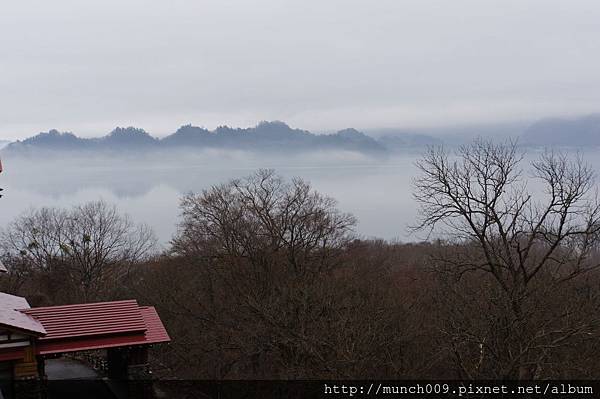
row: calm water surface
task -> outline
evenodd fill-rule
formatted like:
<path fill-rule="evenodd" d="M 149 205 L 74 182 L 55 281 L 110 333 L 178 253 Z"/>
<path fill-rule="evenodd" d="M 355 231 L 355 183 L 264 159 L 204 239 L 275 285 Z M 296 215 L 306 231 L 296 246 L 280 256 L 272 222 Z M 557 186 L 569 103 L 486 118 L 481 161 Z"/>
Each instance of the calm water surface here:
<path fill-rule="evenodd" d="M 96 159 L 92 162 L 86 161 L 8 159 L 4 161 L 5 171 L 0 178 L 0 186 L 5 187 L 4 196 L 0 201 L 0 227 L 10 222 L 14 217 L 32 207 L 62 207 L 99 199 L 116 204 L 120 211 L 127 213 L 137 222 L 146 223 L 152 227 L 163 244 L 167 244 L 176 229 L 179 216 L 179 200 L 185 192 L 197 192 L 233 178 L 246 176 L 261 168 L 272 168 L 285 177 L 300 177 L 310 181 L 315 189 L 336 199 L 341 210 L 353 213 L 358 219 L 357 233 L 363 236 L 405 240 L 410 238 L 407 234 L 407 225 L 413 222 L 416 208 L 411 197 L 410 183 L 415 171 L 414 166 L 415 157 L 405 156 L 378 162 L 366 159 L 344 160 L 295 160 L 291 165 L 281 161 L 240 160 L 236 159 L 230 162 L 221 159 L 193 160 L 186 159 L 178 162 Z"/>
<path fill-rule="evenodd" d="M 377 237 L 407 241 L 421 238 L 409 234 L 407 227 L 415 221 L 417 207 L 412 198 L 411 181 L 416 172 L 414 164 L 419 155 L 404 155 L 377 160 L 357 155 L 339 154 L 321 154 L 299 157 L 270 157 L 250 156 L 239 153 L 209 153 L 165 158 L 161 156 L 150 156 L 143 159 L 133 156 L 127 159 L 103 158 L 24 159 L 20 158 L 4 159 L 5 172 L 0 177 L 0 186 L 5 188 L 4 196 L 0 201 L 0 227 L 10 222 L 14 217 L 32 207 L 62 207 L 99 199 L 116 204 L 120 211 L 127 213 L 137 222 L 148 224 L 154 229 L 161 243 L 166 246 L 176 229 L 179 218 L 179 201 L 184 192 L 197 192 L 233 178 L 245 176 L 260 168 L 272 168 L 285 177 L 301 177 L 311 182 L 315 189 L 336 199 L 342 211 L 353 213 L 359 220 L 356 231 L 362 237 Z M 595 154 L 586 154 L 585 159 L 593 164 L 596 170 L 600 170 L 600 161 Z"/>

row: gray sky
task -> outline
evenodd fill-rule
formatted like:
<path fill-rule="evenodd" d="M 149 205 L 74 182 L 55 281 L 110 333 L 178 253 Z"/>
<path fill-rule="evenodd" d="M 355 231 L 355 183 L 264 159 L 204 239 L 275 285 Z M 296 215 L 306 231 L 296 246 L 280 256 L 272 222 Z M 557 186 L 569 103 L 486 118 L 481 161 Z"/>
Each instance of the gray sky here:
<path fill-rule="evenodd" d="M 16 139 L 54 128 L 89 136 L 103 135 L 117 125 L 135 125 L 161 136 L 187 123 L 213 128 L 220 124 L 247 126 L 262 120 L 281 119 L 297 127 L 315 130 L 331 130 L 351 126 L 359 128 L 433 126 L 529 119 L 552 115 L 572 115 L 600 111 L 600 3 L 596 0 L 413 0 L 188 0 L 148 1 L 106 0 L 96 1 L 21 1 L 3 3 L 0 19 L 0 138 Z"/>

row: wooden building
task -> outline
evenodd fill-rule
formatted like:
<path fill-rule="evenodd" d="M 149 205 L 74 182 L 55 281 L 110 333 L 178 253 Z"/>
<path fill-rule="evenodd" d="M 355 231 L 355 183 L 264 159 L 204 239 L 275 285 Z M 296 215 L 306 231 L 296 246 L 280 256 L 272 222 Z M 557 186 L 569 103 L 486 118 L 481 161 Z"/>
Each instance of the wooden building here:
<path fill-rule="evenodd" d="M 45 381 L 44 363 L 46 359 L 60 356 L 67 353 L 96 350 L 106 350 L 109 377 L 117 379 L 132 379 L 143 378 L 148 372 L 148 349 L 151 345 L 169 342 L 170 339 L 154 307 L 140 306 L 136 300 L 132 300 L 31 308 L 25 298 L 7 294 L 0 292 L 0 387 L 13 391 L 10 385 L 16 381 L 31 380 Z"/>

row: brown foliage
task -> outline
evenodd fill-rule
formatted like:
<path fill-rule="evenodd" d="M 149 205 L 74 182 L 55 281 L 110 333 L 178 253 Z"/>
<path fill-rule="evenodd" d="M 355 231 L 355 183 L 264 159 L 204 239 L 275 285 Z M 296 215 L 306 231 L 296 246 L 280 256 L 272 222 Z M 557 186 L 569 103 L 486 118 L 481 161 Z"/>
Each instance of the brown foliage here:
<path fill-rule="evenodd" d="M 338 211 L 334 200 L 314 192 L 303 180 L 286 181 L 269 170 L 183 197 L 182 220 L 171 250 L 159 257 L 115 257 L 102 265 L 105 278 L 95 280 L 95 290 L 87 290 L 86 300 L 132 298 L 156 306 L 172 338 L 172 343 L 153 350 L 152 367 L 158 376 L 183 379 L 382 378 L 598 378 L 600 287 L 597 208 L 591 195 L 592 177 L 585 166 L 548 153 L 533 169 L 549 186 L 549 202 L 534 201 L 520 183 L 519 159 L 514 148 L 479 143 L 462 151 L 462 163 L 455 163 L 439 151 L 430 152 L 421 165 L 427 177 L 419 181 L 417 198 L 424 202 L 422 227 L 446 226 L 446 240 L 408 244 L 356 239 L 352 231 L 355 219 Z M 34 304 L 76 301 L 80 296 L 69 297 L 65 292 L 81 292 L 81 278 L 62 278 L 77 262 L 51 244 L 46 251 L 53 256 L 41 256 L 38 245 L 21 252 L 8 251 L 4 259 L 11 272 L 1 282 L 10 291 L 28 295 Z M 13 232 L 34 233 L 26 217 L 13 226 Z M 13 234 L 11 241 L 20 249 L 32 238 Z"/>
<path fill-rule="evenodd" d="M 600 322 L 596 308 L 598 304 L 596 296 L 582 300 L 577 293 L 587 282 L 585 278 L 595 273 L 600 266 L 597 250 L 600 243 L 600 204 L 595 192 L 595 181 L 591 168 L 578 157 L 573 160 L 562 154 L 546 152 L 532 166 L 531 179 L 526 181 L 521 167 L 522 159 L 514 143 L 500 144 L 480 140 L 461 148 L 452 156 L 442 148 L 432 148 L 417 165 L 422 173 L 415 179 L 415 198 L 420 204 L 420 224 L 416 227 L 444 237 L 449 241 L 433 260 L 444 287 L 444 332 L 451 347 L 460 376 L 470 378 L 537 378 L 553 375 L 555 360 L 567 346 L 596 335 Z M 544 195 L 534 195 L 526 183 L 539 182 L 544 188 Z"/>

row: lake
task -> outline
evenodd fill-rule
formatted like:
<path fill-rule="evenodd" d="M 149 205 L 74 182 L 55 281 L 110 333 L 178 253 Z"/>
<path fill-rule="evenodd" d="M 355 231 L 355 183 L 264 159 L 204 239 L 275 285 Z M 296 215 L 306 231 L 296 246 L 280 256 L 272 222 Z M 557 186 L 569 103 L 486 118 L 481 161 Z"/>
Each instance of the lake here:
<path fill-rule="evenodd" d="M 354 214 L 359 221 L 355 232 L 363 237 L 377 237 L 391 240 L 414 241 L 423 238 L 408 234 L 408 226 L 415 221 L 417 206 L 412 197 L 411 181 L 416 172 L 415 162 L 418 154 L 405 154 L 382 159 L 373 159 L 362 155 L 343 153 L 319 153 L 301 156 L 274 156 L 252 155 L 240 152 L 225 152 L 214 151 L 195 154 L 131 156 L 125 157 L 80 157 L 66 156 L 62 158 L 3 158 L 5 171 L 0 177 L 0 186 L 4 188 L 4 196 L 0 201 L 0 226 L 4 226 L 19 214 L 32 207 L 62 207 L 99 199 L 115 204 L 121 212 L 129 214 L 134 221 L 147 224 L 153 228 L 162 245 L 166 246 L 176 230 L 179 217 L 179 201 L 184 192 L 197 192 L 233 178 L 245 176 L 260 168 L 272 168 L 285 177 L 300 177 L 311 182 L 315 190 L 337 199 L 340 210 Z M 586 154 L 585 159 L 593 163 L 596 170 L 600 170 L 600 163 L 596 154 Z"/>

